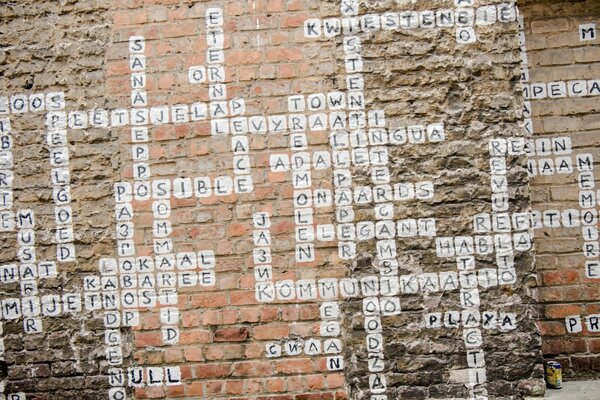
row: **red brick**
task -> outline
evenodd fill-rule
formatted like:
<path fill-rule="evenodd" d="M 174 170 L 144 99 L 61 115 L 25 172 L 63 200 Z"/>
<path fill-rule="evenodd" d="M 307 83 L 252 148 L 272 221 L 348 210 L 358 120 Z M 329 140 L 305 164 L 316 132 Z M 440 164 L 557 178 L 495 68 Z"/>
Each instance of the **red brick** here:
<path fill-rule="evenodd" d="M 264 353 L 264 345 L 261 343 L 248 343 L 245 347 L 245 349 L 244 356 L 249 359 L 258 358 L 262 357 Z"/>
<path fill-rule="evenodd" d="M 244 393 L 243 388 L 244 390 L 244 381 L 242 380 L 227 380 L 225 384 L 225 390 L 226 394 L 239 395 Z"/>
<path fill-rule="evenodd" d="M 538 288 L 539 298 L 540 303 L 552 302 L 559 302 L 565 299 L 564 295 L 564 291 L 562 287 L 558 286 L 552 287 L 542 287 Z"/>
<path fill-rule="evenodd" d="M 312 18 L 309 14 L 288 14 L 281 17 L 280 26 L 282 28 L 291 28 L 298 27 L 303 25 L 305 20 Z"/>
<path fill-rule="evenodd" d="M 299 61 L 303 59 L 303 54 L 301 49 L 297 48 L 292 48 L 280 47 L 278 48 L 274 48 L 267 51 L 266 56 L 266 60 L 270 62 L 289 61 Z"/>
<path fill-rule="evenodd" d="M 127 75 L 131 73 L 130 67 L 128 61 L 113 61 L 108 64 L 106 71 L 106 75 L 109 76 Z"/>
<path fill-rule="evenodd" d="M 219 329 L 215 332 L 214 338 L 215 342 L 239 342 L 248 340 L 250 336 L 250 328 L 246 327 L 229 327 L 225 328 Z"/>
<path fill-rule="evenodd" d="M 279 307 L 273 306 L 264 306 L 260 311 L 260 321 L 263 322 L 270 322 L 275 321 L 279 319 L 279 314 L 280 310 Z"/>
<path fill-rule="evenodd" d="M 311 358 L 301 358 L 299 359 L 288 359 L 281 361 L 276 362 L 275 365 L 276 371 L 279 373 L 288 374 L 292 374 L 307 373 L 313 371 L 313 364 Z"/>
<path fill-rule="evenodd" d="M 279 72 L 278 77 L 282 79 L 291 78 L 295 77 L 296 75 L 295 66 L 292 64 L 279 64 L 278 67 Z"/>
<path fill-rule="evenodd" d="M 566 330 L 563 322 L 551 321 L 540 321 L 540 331 L 543 336 L 562 336 L 566 334 Z"/>
<path fill-rule="evenodd" d="M 223 390 L 223 381 L 210 381 L 206 382 L 206 394 L 221 394 Z"/>
<path fill-rule="evenodd" d="M 222 323 L 227 325 L 236 323 L 238 319 L 239 310 L 224 310 L 221 312 L 222 316 Z M 240 321 L 243 322 L 247 322 L 245 321 Z"/>
<path fill-rule="evenodd" d="M 272 373 L 272 362 L 268 361 L 245 361 L 243 362 L 235 363 L 233 368 L 236 376 L 245 376 L 249 377 L 264 376 L 270 376 Z"/>
<path fill-rule="evenodd" d="M 180 343 L 185 344 L 210 343 L 211 338 L 210 331 L 197 329 L 195 330 L 185 330 L 181 331 L 180 336 Z"/>
<path fill-rule="evenodd" d="M 121 11 L 116 11 L 113 16 L 113 21 L 116 26 L 123 25 L 129 25 L 142 24 L 147 22 L 147 16 L 144 10 L 135 11 L 137 10 L 123 10 Z"/>
<path fill-rule="evenodd" d="M 165 351 L 164 358 L 166 363 L 179 363 L 184 361 L 183 353 L 181 349 L 175 348 L 167 348 Z"/>
<path fill-rule="evenodd" d="M 230 363 L 206 363 L 198 365 L 194 368 L 195 377 L 200 379 L 213 378 L 225 377 L 231 375 L 232 368 Z"/>
<path fill-rule="evenodd" d="M 146 387 L 145 389 L 145 393 L 148 399 L 157 399 L 164 398 L 165 396 L 165 387 L 159 386 L 156 386 L 152 387 Z"/>
<path fill-rule="evenodd" d="M 308 389 L 313 390 L 319 390 L 323 388 L 324 386 L 324 376 L 322 375 L 310 375 L 305 377 L 307 390 Z"/>
<path fill-rule="evenodd" d="M 203 352 L 202 348 L 201 348 L 195 346 L 191 347 L 186 347 L 184 350 L 184 356 L 186 361 L 203 361 L 204 359 Z"/>
<path fill-rule="evenodd" d="M 569 338 L 567 339 L 547 339 L 543 342 L 542 347 L 542 353 L 545 355 L 553 355 L 564 354 L 583 353 L 587 351 L 585 339 L 581 338 Z"/>
<path fill-rule="evenodd" d="M 344 391 L 339 391 L 335 393 L 335 400 L 347 400 L 348 398 L 348 396 L 346 392 Z"/>
<path fill-rule="evenodd" d="M 286 389 L 284 380 L 280 378 L 274 377 L 275 378 L 268 379 L 266 383 L 266 388 L 268 392 L 284 392 Z"/>
<path fill-rule="evenodd" d="M 331 373 L 333 374 L 328 374 L 325 379 L 326 383 L 326 387 L 330 389 L 339 388 L 343 387 L 345 383 L 345 378 L 343 373 Z"/>
<path fill-rule="evenodd" d="M 185 395 L 185 389 L 184 385 L 175 385 L 173 386 L 166 386 L 166 396 L 170 398 L 179 397 L 184 397 Z"/>
<path fill-rule="evenodd" d="M 589 338 L 591 339 L 587 339 L 589 351 L 592 353 L 600 353 L 600 338 Z"/>
<path fill-rule="evenodd" d="M 257 393 L 262 390 L 263 385 L 262 384 L 262 380 L 254 379 L 244 379 L 244 394 L 250 394 Z"/>
<path fill-rule="evenodd" d="M 303 394 L 295 396 L 295 400 L 333 400 L 334 398 L 334 394 L 332 393 L 322 393 L 316 394 Z"/>
<path fill-rule="evenodd" d="M 163 26 L 161 28 L 162 37 L 165 38 L 175 37 L 190 36 L 194 35 L 196 32 L 196 22 L 179 22 L 177 23 L 170 23 Z"/>
<path fill-rule="evenodd" d="M 290 328 L 288 324 L 270 324 L 268 325 L 255 326 L 253 329 L 253 338 L 257 340 L 279 339 L 285 337 L 289 336 L 290 332 Z"/>
<path fill-rule="evenodd" d="M 202 324 L 205 325 L 217 325 L 221 324 L 221 310 L 211 310 L 209 309 L 204 312 L 202 316 Z"/>
<path fill-rule="evenodd" d="M 211 293 L 209 294 L 203 293 L 201 294 L 196 294 L 192 295 L 191 299 L 190 304 L 194 309 L 203 308 L 210 308 L 220 307 L 224 306 L 228 304 L 226 295 L 222 293 Z"/>
<path fill-rule="evenodd" d="M 224 354 L 222 346 L 208 346 L 205 352 L 205 356 L 207 360 L 222 360 L 224 356 Z"/>
<path fill-rule="evenodd" d="M 580 281 L 580 271 L 576 270 L 558 270 L 556 271 L 548 271 L 542 273 L 543 281 L 544 285 L 565 285 L 572 284 L 576 283 Z"/>
<path fill-rule="evenodd" d="M 162 336 L 160 332 L 137 332 L 135 335 L 135 347 L 159 346 L 163 345 L 162 344 Z"/>
<path fill-rule="evenodd" d="M 251 227 L 249 223 L 233 223 L 228 225 L 228 236 L 232 237 L 245 236 L 249 234 L 251 230 Z"/>
<path fill-rule="evenodd" d="M 579 315 L 581 312 L 581 306 L 573 304 L 560 304 L 556 305 L 545 305 L 545 313 L 546 317 L 551 319 L 564 318 L 571 315 Z"/>
<path fill-rule="evenodd" d="M 235 291 L 230 293 L 231 305 L 255 305 L 259 302 L 256 300 L 254 290 L 249 290 L 247 291 Z"/>
<path fill-rule="evenodd" d="M 235 65 L 258 64 L 262 61 L 262 52 L 245 50 L 241 50 L 237 51 L 230 51 L 225 54 L 227 65 Z"/>

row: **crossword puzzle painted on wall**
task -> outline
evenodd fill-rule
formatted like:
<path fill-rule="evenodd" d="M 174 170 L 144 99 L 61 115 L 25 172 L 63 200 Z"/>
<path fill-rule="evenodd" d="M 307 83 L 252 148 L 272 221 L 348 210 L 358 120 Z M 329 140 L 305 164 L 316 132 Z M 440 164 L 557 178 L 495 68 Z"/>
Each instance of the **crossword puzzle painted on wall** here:
<path fill-rule="evenodd" d="M 101 43 L 76 72 L 53 72 L 40 84 L 43 69 L 20 72 L 16 53 L 0 59 L 4 69 L 18 72 L 2 75 L 0 98 L 0 228 L 4 249 L 0 267 L 2 334 L 1 399 L 91 398 L 290 399 L 519 398 L 544 392 L 533 240 L 534 231 L 556 228 L 581 228 L 582 247 L 575 251 L 580 275 L 596 283 L 600 273 L 593 149 L 581 149 L 568 133 L 537 137 L 537 102 L 598 99 L 600 81 L 591 77 L 546 78 L 531 72 L 523 18 L 513 2 L 464 0 L 425 2 L 343 0 L 338 2 L 264 0 L 192 2 L 148 1 L 106 1 L 107 5 L 49 5 L 97 27 L 71 37 L 49 39 L 48 49 L 69 51 L 77 43 Z M 531 204 L 529 180 L 577 177 L 577 206 Z M 598 333 L 598 311 L 592 308 L 558 317 L 568 333 Z M 581 44 L 595 41 L 595 23 L 579 24 L 571 31 Z M 51 61 L 70 66 L 75 60 L 58 56 Z M 15 17 L 8 16 L 1 21 L 10 30 Z"/>

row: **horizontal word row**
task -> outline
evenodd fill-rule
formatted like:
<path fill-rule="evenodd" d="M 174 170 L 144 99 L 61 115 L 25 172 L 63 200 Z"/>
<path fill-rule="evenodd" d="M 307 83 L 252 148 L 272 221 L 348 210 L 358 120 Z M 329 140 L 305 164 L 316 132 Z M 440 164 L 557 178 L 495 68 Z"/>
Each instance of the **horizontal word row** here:
<path fill-rule="evenodd" d="M 524 99 L 539 100 L 547 98 L 560 98 L 571 97 L 594 96 L 600 95 L 600 80 L 583 80 L 565 81 L 530 83 L 531 84 L 522 83 Z"/>
<path fill-rule="evenodd" d="M 41 315 L 49 317 L 55 317 L 65 314 L 74 314 L 81 313 L 84 307 L 88 312 L 102 309 L 109 310 L 146 308 L 153 308 L 158 304 L 176 306 L 178 301 L 176 292 L 174 288 L 162 288 L 157 290 L 151 289 L 102 292 L 71 293 L 60 295 L 31 296 L 20 298 L 6 298 L 1 301 L 1 317 L 8 320 L 17 319 L 21 317 L 36 317 Z M 136 310 L 125 310 L 134 314 L 124 314 L 124 322 L 129 326 L 137 326 L 139 318 Z M 120 314 L 116 314 L 109 319 L 117 318 Z"/>
<path fill-rule="evenodd" d="M 306 20 L 304 24 L 304 35 L 309 38 L 334 37 L 341 34 L 348 35 L 364 32 L 374 32 L 380 30 L 406 30 L 419 28 L 428 29 L 437 27 L 442 28 L 457 26 L 458 27 L 467 27 L 475 25 L 490 25 L 497 21 L 508 23 L 516 20 L 516 10 L 513 4 L 506 3 L 495 6 L 485 6 L 474 9 L 470 8 L 445 9 L 434 11 L 430 10 L 420 11 L 408 11 L 397 13 L 388 12 L 381 15 L 369 14 L 358 17 L 334 18 L 321 20 L 317 19 Z"/>
<path fill-rule="evenodd" d="M 261 302 L 287 301 L 291 300 L 308 301 L 319 298 L 324 299 L 349 298 L 371 296 L 396 296 L 402 294 L 409 294 L 444 292 L 456 290 L 474 289 L 479 286 L 483 288 L 512 284 L 516 281 L 516 273 L 514 268 L 502 269 L 498 270 L 489 268 L 473 271 L 447 272 L 378 277 L 372 276 L 361 279 L 350 278 L 338 280 L 331 278 L 315 280 L 308 279 L 295 281 L 289 280 L 278 281 L 274 283 L 270 281 L 256 282 L 256 299 Z M 475 302 L 475 296 L 470 296 L 469 301 Z"/>
<path fill-rule="evenodd" d="M 26 95 L 27 94 L 19 94 L 8 97 L 0 96 L 0 114 L 7 114 L 11 113 L 16 114 L 20 114 L 30 112 L 40 112 L 45 110 L 50 111 L 56 111 L 64 109 L 65 105 L 65 101 L 64 92 L 50 92 L 48 93 L 38 93 Z"/>
<path fill-rule="evenodd" d="M 172 123 L 185 123 L 205 120 L 211 118 L 241 115 L 245 114 L 245 104 L 243 99 L 233 99 L 226 102 L 211 102 L 207 105 L 203 102 L 197 102 L 190 105 L 186 104 L 166 105 L 147 108 L 117 109 L 112 110 L 96 109 L 85 111 L 55 112 L 48 112 L 46 116 L 46 125 L 53 129 L 78 129 L 120 127 L 131 125 L 158 125 Z"/>
<path fill-rule="evenodd" d="M 580 210 L 576 209 L 558 210 L 547 210 L 541 211 L 535 210 L 531 211 L 531 227 L 534 229 L 539 229 L 545 227 L 553 228 L 560 227 L 577 227 L 582 225 L 587 229 L 589 229 L 590 234 L 585 236 L 593 236 L 595 231 L 596 235 L 597 233 L 598 214 L 596 209 L 592 208 L 590 209 Z"/>
<path fill-rule="evenodd" d="M 598 232 L 595 226 L 598 222 L 598 211 L 592 207 L 584 210 L 575 209 L 557 210 L 533 210 L 528 213 L 514 213 L 512 216 L 507 213 L 498 213 L 490 214 L 486 213 L 478 214 L 473 217 L 473 228 L 476 233 L 518 231 L 530 229 L 540 229 L 546 227 L 577 227 L 581 225 L 585 226 L 590 229 L 589 232 Z M 584 191 L 582 197 L 586 201 L 586 205 L 591 202 Z"/>
<path fill-rule="evenodd" d="M 424 315 L 424 326 L 427 328 L 441 328 L 442 326 L 448 328 L 457 328 L 462 326 L 466 328 L 478 327 L 480 326 L 486 329 L 498 329 L 504 331 L 512 330 L 516 328 L 516 315 L 513 313 L 490 311 L 465 310 L 461 311 L 453 311 L 429 313 Z"/>
<path fill-rule="evenodd" d="M 165 367 L 130 367 L 125 371 L 119 368 L 112 368 L 108 370 L 108 378 L 110 386 L 123 386 L 126 378 L 128 386 L 135 387 L 150 386 L 173 385 L 180 385 L 182 382 L 180 366 L 167 366 Z"/>
<path fill-rule="evenodd" d="M 208 287 L 214 286 L 216 282 L 214 271 L 188 271 L 179 273 L 165 272 L 160 272 L 156 274 L 121 274 L 118 278 L 115 276 L 106 277 L 88 276 L 84 277 L 83 283 L 85 291 L 114 291 L 120 289 L 134 289 L 139 288 L 143 289 L 164 288 L 187 287 L 199 286 Z M 133 306 L 132 302 L 128 302 L 128 306 Z M 136 297 L 139 295 L 135 294 L 132 296 Z"/>
<path fill-rule="evenodd" d="M 288 106 L 289 113 L 296 113 L 308 111 L 319 111 L 327 109 L 334 111 L 349 109 L 353 110 L 364 109 L 364 94 L 359 91 L 352 91 L 347 93 L 341 92 L 315 93 L 307 96 L 299 95 L 290 96 L 287 98 Z"/>
<path fill-rule="evenodd" d="M 577 333 L 582 332 L 583 329 L 581 316 L 577 315 L 567 316 L 565 319 L 565 325 L 568 333 Z M 586 326 L 588 331 L 597 333 L 600 332 L 600 314 L 592 314 L 585 317 Z"/>
<path fill-rule="evenodd" d="M 381 128 L 385 126 L 385 119 L 381 110 L 371 111 L 367 114 L 363 111 L 337 112 L 312 114 L 307 117 L 303 114 L 282 115 L 245 117 L 239 117 L 227 119 L 219 118 L 211 120 L 211 131 L 213 135 L 225 135 L 230 134 L 235 135 L 251 133 L 255 134 L 294 132 L 300 132 L 311 131 L 315 132 L 328 130 L 361 129 L 368 127 L 377 128 Z"/>
<path fill-rule="evenodd" d="M 270 167 L 273 172 L 287 172 L 291 167 L 293 171 L 304 171 L 308 170 L 312 167 L 316 170 L 320 170 L 330 168 L 333 160 L 334 167 L 339 168 L 347 168 L 351 165 L 365 167 L 371 165 L 379 166 L 388 164 L 389 156 L 387 147 L 371 147 L 370 149 L 364 148 L 355 148 L 350 151 L 333 151 L 331 154 L 326 151 L 315 152 L 311 154 L 307 152 L 297 152 L 289 156 L 286 154 L 272 154 L 270 157 Z M 240 168 L 236 164 L 244 161 L 243 159 L 234 157 L 234 172 Z"/>
<path fill-rule="evenodd" d="M 336 226 L 332 224 L 317 224 L 315 227 L 310 224 L 295 227 L 295 237 L 297 242 L 311 242 L 317 240 L 322 242 L 333 241 L 337 239 L 347 241 L 366 241 L 374 239 L 390 239 L 396 237 L 404 238 L 413 237 L 432 237 L 436 236 L 435 219 L 404 219 L 393 222 L 388 220 L 375 222 L 371 221 L 364 221 L 356 223 L 344 223 Z M 259 231 L 254 233 L 254 241 L 256 245 L 271 245 L 271 237 L 265 233 Z M 266 249 L 254 251 L 254 256 L 257 261 L 270 257 L 270 252 Z"/>
<path fill-rule="evenodd" d="M 248 176 L 218 176 L 214 178 L 203 176 L 204 177 L 184 178 L 174 178 L 171 185 L 170 180 L 145 181 L 137 181 L 132 185 L 127 182 L 116 183 L 120 187 L 115 189 L 115 198 L 117 202 L 127 204 L 133 199 L 137 201 L 145 201 L 152 198 L 157 199 L 169 199 L 171 196 L 177 198 L 189 198 L 193 196 L 200 198 L 206 198 L 212 196 L 228 196 L 234 193 L 249 193 L 253 191 L 253 186 L 252 179 Z M 126 218 L 133 213 L 126 204 L 125 206 L 127 210 L 123 210 L 123 217 Z M 117 215 L 122 214 L 118 212 Z"/>
<path fill-rule="evenodd" d="M 22 264 L 18 265 L 14 264 L 0 265 L 0 283 L 13 283 L 15 282 L 40 278 L 44 279 L 49 278 L 53 278 L 57 276 L 57 268 L 55 262 L 41 262 L 37 264 Z"/>
<path fill-rule="evenodd" d="M 529 157 L 538 156 L 544 156 L 552 154 L 559 155 L 564 155 L 572 153 L 572 143 L 570 137 L 556 137 L 552 138 L 543 138 L 528 140 L 525 143 L 524 151 Z"/>
<path fill-rule="evenodd" d="M 325 354 L 339 354 L 342 350 L 342 344 L 340 340 L 334 338 L 323 340 L 312 338 L 307 339 L 291 339 L 284 342 L 283 343 L 271 342 L 265 344 L 265 353 L 267 357 L 272 358 L 286 356 L 296 356 L 301 354 L 305 354 L 310 356 L 324 353 Z"/>
<path fill-rule="evenodd" d="M 539 175 L 544 176 L 556 174 L 570 174 L 574 172 L 572 157 L 558 157 L 553 159 L 552 158 L 528 159 L 527 168 L 528 175 L 531 177 Z"/>
<path fill-rule="evenodd" d="M 187 270 L 199 268 L 206 269 L 214 269 L 215 265 L 215 256 L 213 250 L 204 250 L 197 252 L 181 252 L 176 254 L 158 255 L 154 257 L 148 256 L 141 256 L 134 258 L 122 258 L 118 259 L 108 258 L 102 258 L 99 263 L 100 267 L 100 271 L 103 276 L 113 276 L 118 273 L 122 274 L 141 273 L 153 272 L 154 270 L 169 271 L 176 268 L 180 270 Z"/>
<path fill-rule="evenodd" d="M 444 141 L 446 137 L 443 123 L 434 123 L 427 125 L 412 125 L 404 127 L 398 127 L 386 129 L 378 128 L 365 130 L 359 129 L 348 132 L 343 130 L 337 131 L 333 131 L 330 135 L 330 144 L 333 149 L 340 150 L 350 147 L 354 148 L 389 144 L 394 145 L 402 145 L 406 143 L 419 144 L 430 142 L 435 143 Z"/>
<path fill-rule="evenodd" d="M 474 254 L 490 254 L 495 251 L 500 254 L 510 253 L 514 249 L 520 251 L 526 251 L 531 248 L 532 240 L 531 235 L 527 232 L 519 232 L 512 235 L 508 234 L 497 234 L 493 236 L 474 236 L 440 237 L 436 238 L 436 253 L 438 257 L 468 256 Z"/>

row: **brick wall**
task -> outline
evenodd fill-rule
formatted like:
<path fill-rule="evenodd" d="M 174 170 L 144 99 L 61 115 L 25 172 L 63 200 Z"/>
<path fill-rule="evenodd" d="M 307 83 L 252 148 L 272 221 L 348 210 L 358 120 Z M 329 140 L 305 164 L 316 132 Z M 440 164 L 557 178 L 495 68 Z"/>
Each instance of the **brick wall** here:
<path fill-rule="evenodd" d="M 579 209 L 577 154 L 594 154 L 594 97 L 530 100 L 531 115 L 524 113 L 519 72 L 524 62 L 518 29 L 525 30 L 530 83 L 594 78 L 593 42 L 578 42 L 578 24 L 590 22 L 591 2 L 560 9 L 564 4 L 524 2 L 520 25 L 513 3 L 495 1 L 378 2 L 265 0 L 196 2 L 174 0 L 7 3 L 2 14 L 0 126 L 3 135 L 0 279 L 3 337 L 2 390 L 8 399 L 203 398 L 273 399 L 516 398 L 543 393 L 541 357 L 572 354 L 571 363 L 593 370 L 594 341 L 584 325 L 597 299 L 597 283 L 586 279 L 580 227 L 536 229 L 536 253 L 531 247 L 530 200 L 535 210 Z M 527 130 L 548 138 L 570 137 L 572 151 L 534 157 L 526 140 Z M 533 159 L 571 157 L 571 173 L 527 176 Z M 566 334 L 564 316 L 580 315 L 584 333 Z M 560 46 L 574 47 L 568 58 Z"/>
<path fill-rule="evenodd" d="M 541 332 L 544 338 L 543 349 L 545 357 L 562 361 L 567 371 L 566 376 L 576 378 L 596 376 L 600 367 L 598 353 L 598 301 L 600 297 L 598 263 L 597 206 L 594 164 L 598 158 L 598 144 L 597 135 L 600 123 L 597 113 L 599 105 L 596 97 L 599 93 L 600 57 L 596 27 L 600 11 L 597 2 L 551 2 L 547 4 L 521 7 L 525 22 L 525 31 L 528 65 L 528 89 L 533 134 L 530 153 L 530 170 L 532 185 L 532 207 L 539 224 L 535 234 L 537 254 L 536 263 L 540 282 L 539 297 L 542 308 Z M 540 92 L 546 86 L 546 97 Z"/>

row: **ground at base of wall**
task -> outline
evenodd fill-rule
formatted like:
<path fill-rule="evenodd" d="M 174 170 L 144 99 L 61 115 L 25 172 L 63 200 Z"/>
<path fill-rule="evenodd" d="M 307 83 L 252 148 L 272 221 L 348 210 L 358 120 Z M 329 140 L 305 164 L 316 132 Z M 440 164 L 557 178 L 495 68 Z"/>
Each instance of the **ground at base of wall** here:
<path fill-rule="evenodd" d="M 591 381 L 575 381 L 563 382 L 563 389 L 547 389 L 544 399 L 565 400 L 587 400 L 600 399 L 600 380 L 595 380 Z M 528 397 L 524 400 L 539 400 L 539 397 Z"/>

